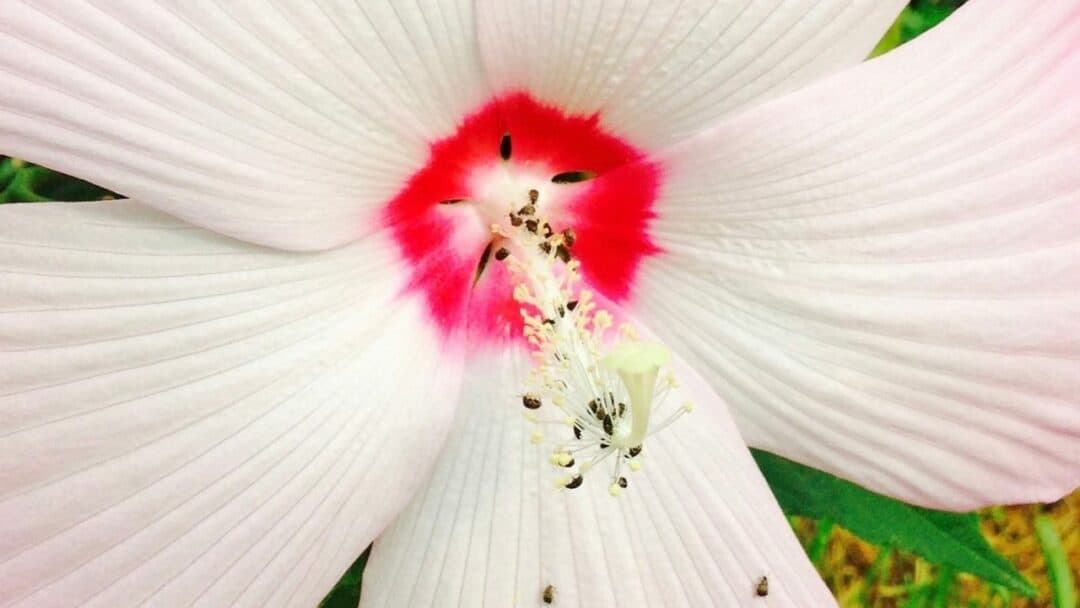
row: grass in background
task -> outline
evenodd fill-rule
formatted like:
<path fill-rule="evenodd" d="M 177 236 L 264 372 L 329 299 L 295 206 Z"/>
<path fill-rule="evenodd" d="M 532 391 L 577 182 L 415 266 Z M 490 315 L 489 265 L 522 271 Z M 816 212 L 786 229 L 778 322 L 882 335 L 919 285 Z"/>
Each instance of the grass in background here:
<path fill-rule="evenodd" d="M 983 532 L 993 548 L 1011 562 L 1039 591 L 1033 598 L 1020 597 L 969 575 L 955 573 L 908 553 L 869 544 L 829 522 L 792 517 L 792 525 L 822 577 L 838 599 L 841 608 L 928 608 L 949 607 L 984 608 L 1075 608 L 1077 575 L 1080 571 L 1080 490 L 1061 500 L 1047 505 L 1027 505 L 986 509 L 979 513 Z"/>

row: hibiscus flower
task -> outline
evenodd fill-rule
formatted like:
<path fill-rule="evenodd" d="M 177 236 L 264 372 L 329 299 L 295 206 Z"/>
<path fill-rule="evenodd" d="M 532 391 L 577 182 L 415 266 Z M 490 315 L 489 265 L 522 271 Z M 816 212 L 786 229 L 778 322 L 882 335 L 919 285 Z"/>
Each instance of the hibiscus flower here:
<path fill-rule="evenodd" d="M 411 2 L 102 2 L 57 0 L 7 5 L 0 28 L 0 151 L 82 177 L 132 198 L 102 203 L 5 205 L 0 213 L 0 606 L 313 606 L 373 538 L 363 606 L 817 606 L 833 601 L 805 557 L 745 447 L 759 446 L 917 504 L 949 509 L 1058 498 L 1080 482 L 1080 171 L 1080 8 L 1074 0 L 978 0 L 902 50 L 862 64 L 902 1 L 660 3 L 434 0 Z M 586 340 L 602 309 L 649 338 L 582 349 L 586 369 L 611 381 L 587 403 L 579 391 L 530 393 L 528 377 L 565 389 L 557 330 Z M 517 287 L 547 283 L 558 305 L 533 307 Z M 590 449 L 591 470 L 566 445 Z"/>

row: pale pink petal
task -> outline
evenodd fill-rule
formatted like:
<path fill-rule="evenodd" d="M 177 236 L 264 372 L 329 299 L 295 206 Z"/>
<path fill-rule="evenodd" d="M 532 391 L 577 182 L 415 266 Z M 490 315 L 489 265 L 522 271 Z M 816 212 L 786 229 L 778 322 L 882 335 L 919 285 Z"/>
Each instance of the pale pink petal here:
<path fill-rule="evenodd" d="M 294 249 L 324 248 L 357 238 L 375 226 L 380 208 L 425 161 L 431 140 L 451 133 L 463 115 L 486 98 L 470 0 L 359 3 L 348 0 L 273 3 L 47 0 L 5 3 L 0 29 L 0 151 L 74 174 L 215 231 L 258 243 Z"/>
<path fill-rule="evenodd" d="M 579 114 L 599 113 L 603 125 L 642 146 L 653 147 L 693 134 L 711 122 L 753 102 L 771 98 L 863 60 L 904 5 L 904 0 L 853 2 L 846 0 L 779 2 L 772 0 L 740 0 L 720 2 L 586 2 L 538 0 L 481 0 L 478 10 L 478 29 L 485 66 L 496 91 L 526 89 L 541 100 Z"/>
<path fill-rule="evenodd" d="M 638 293 L 641 312 L 726 396 L 749 442 L 918 504 L 963 509 L 989 504 L 1056 499 L 1080 484 L 1080 121 L 1080 5 L 1070 0 L 1034 3 L 1018 0 L 971 2 L 943 25 L 902 49 L 806 90 L 732 119 L 666 155 L 670 174 L 652 233 L 667 253 L 645 264 Z"/>
<path fill-rule="evenodd" d="M 396 298 L 401 275 L 385 243 L 373 237 L 347 247 L 317 254 L 284 254 L 221 237 L 128 202 L 0 205 L 0 529 L 0 606 L 163 606 L 313 606 L 420 485 L 449 429 L 459 374 L 451 356 L 445 357 L 416 304 Z"/>
<path fill-rule="evenodd" d="M 542 607 L 542 592 L 549 584 L 555 588 L 554 606 L 617 606 L 624 608 L 655 606 L 834 606 L 834 601 L 804 554 L 719 399 L 704 382 L 685 369 L 679 370 L 683 396 L 692 398 L 702 406 L 644 443 L 642 471 L 628 474 L 629 486 L 618 498 L 608 495 L 608 480 L 599 465 L 576 490 L 555 489 L 554 480 L 560 474 L 548 461 L 553 445 L 532 445 L 529 437 L 537 427 L 523 419 L 520 393 L 526 370 L 518 357 L 500 354 L 470 364 L 456 426 L 428 486 L 376 543 L 365 573 L 361 604 L 364 608 L 509 606 Z M 769 596 L 758 597 L 755 590 L 762 576 L 768 577 Z M 569 433 L 569 428 L 556 425 L 547 434 Z"/>

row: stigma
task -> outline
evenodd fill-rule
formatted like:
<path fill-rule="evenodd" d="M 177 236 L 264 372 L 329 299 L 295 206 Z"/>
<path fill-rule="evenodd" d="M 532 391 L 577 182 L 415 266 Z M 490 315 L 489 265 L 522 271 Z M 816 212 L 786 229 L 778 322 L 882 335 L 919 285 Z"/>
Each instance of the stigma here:
<path fill-rule="evenodd" d="M 555 486 L 570 490 L 580 487 L 587 477 L 600 476 L 607 484 L 610 495 L 617 496 L 630 485 L 626 475 L 641 470 L 647 439 L 693 409 L 689 401 L 676 406 L 668 396 L 678 382 L 668 368 L 671 353 L 660 343 L 640 339 L 635 329 L 627 324 L 616 325 L 613 316 L 599 306 L 590 290 L 582 286 L 578 261 L 572 256 L 576 238 L 572 230 L 556 231 L 544 220 L 537 190 L 530 190 L 524 205 L 509 208 L 505 222 L 491 224 L 492 242 L 498 244 L 494 259 L 507 265 L 516 281 L 512 295 L 520 306 L 524 337 L 532 349 L 532 366 L 520 399 L 527 419 L 538 427 L 529 438 L 533 444 L 552 445 L 549 463 L 561 471 Z"/>

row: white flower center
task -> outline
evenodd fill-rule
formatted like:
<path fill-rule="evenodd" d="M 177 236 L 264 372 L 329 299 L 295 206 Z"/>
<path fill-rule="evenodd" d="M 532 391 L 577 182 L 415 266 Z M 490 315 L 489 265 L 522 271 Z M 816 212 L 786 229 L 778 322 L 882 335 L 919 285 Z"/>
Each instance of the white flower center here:
<path fill-rule="evenodd" d="M 556 484 L 569 490 L 582 485 L 584 475 L 598 464 L 610 460 L 609 492 L 617 496 L 628 484 L 622 469 L 640 470 L 644 440 L 692 409 L 689 402 L 673 410 L 665 398 L 677 382 L 671 373 L 661 373 L 671 356 L 661 344 L 639 340 L 633 328 L 624 324 L 612 333 L 613 317 L 596 305 L 592 292 L 579 287 L 578 262 L 571 256 L 575 238 L 571 229 L 556 233 L 541 216 L 539 192 L 532 190 L 526 205 L 506 213 L 507 223 L 492 223 L 493 242 L 500 243 L 494 259 L 506 262 L 519 281 L 513 296 L 521 303 L 525 337 L 534 348 L 535 363 L 522 398 L 529 419 L 540 427 L 551 426 L 560 427 L 550 463 L 568 471 Z M 547 437 L 540 429 L 531 435 L 533 443 L 546 443 Z M 545 416 L 549 402 L 559 410 L 558 417 Z M 652 424 L 658 413 L 664 415 L 660 424 Z"/>

